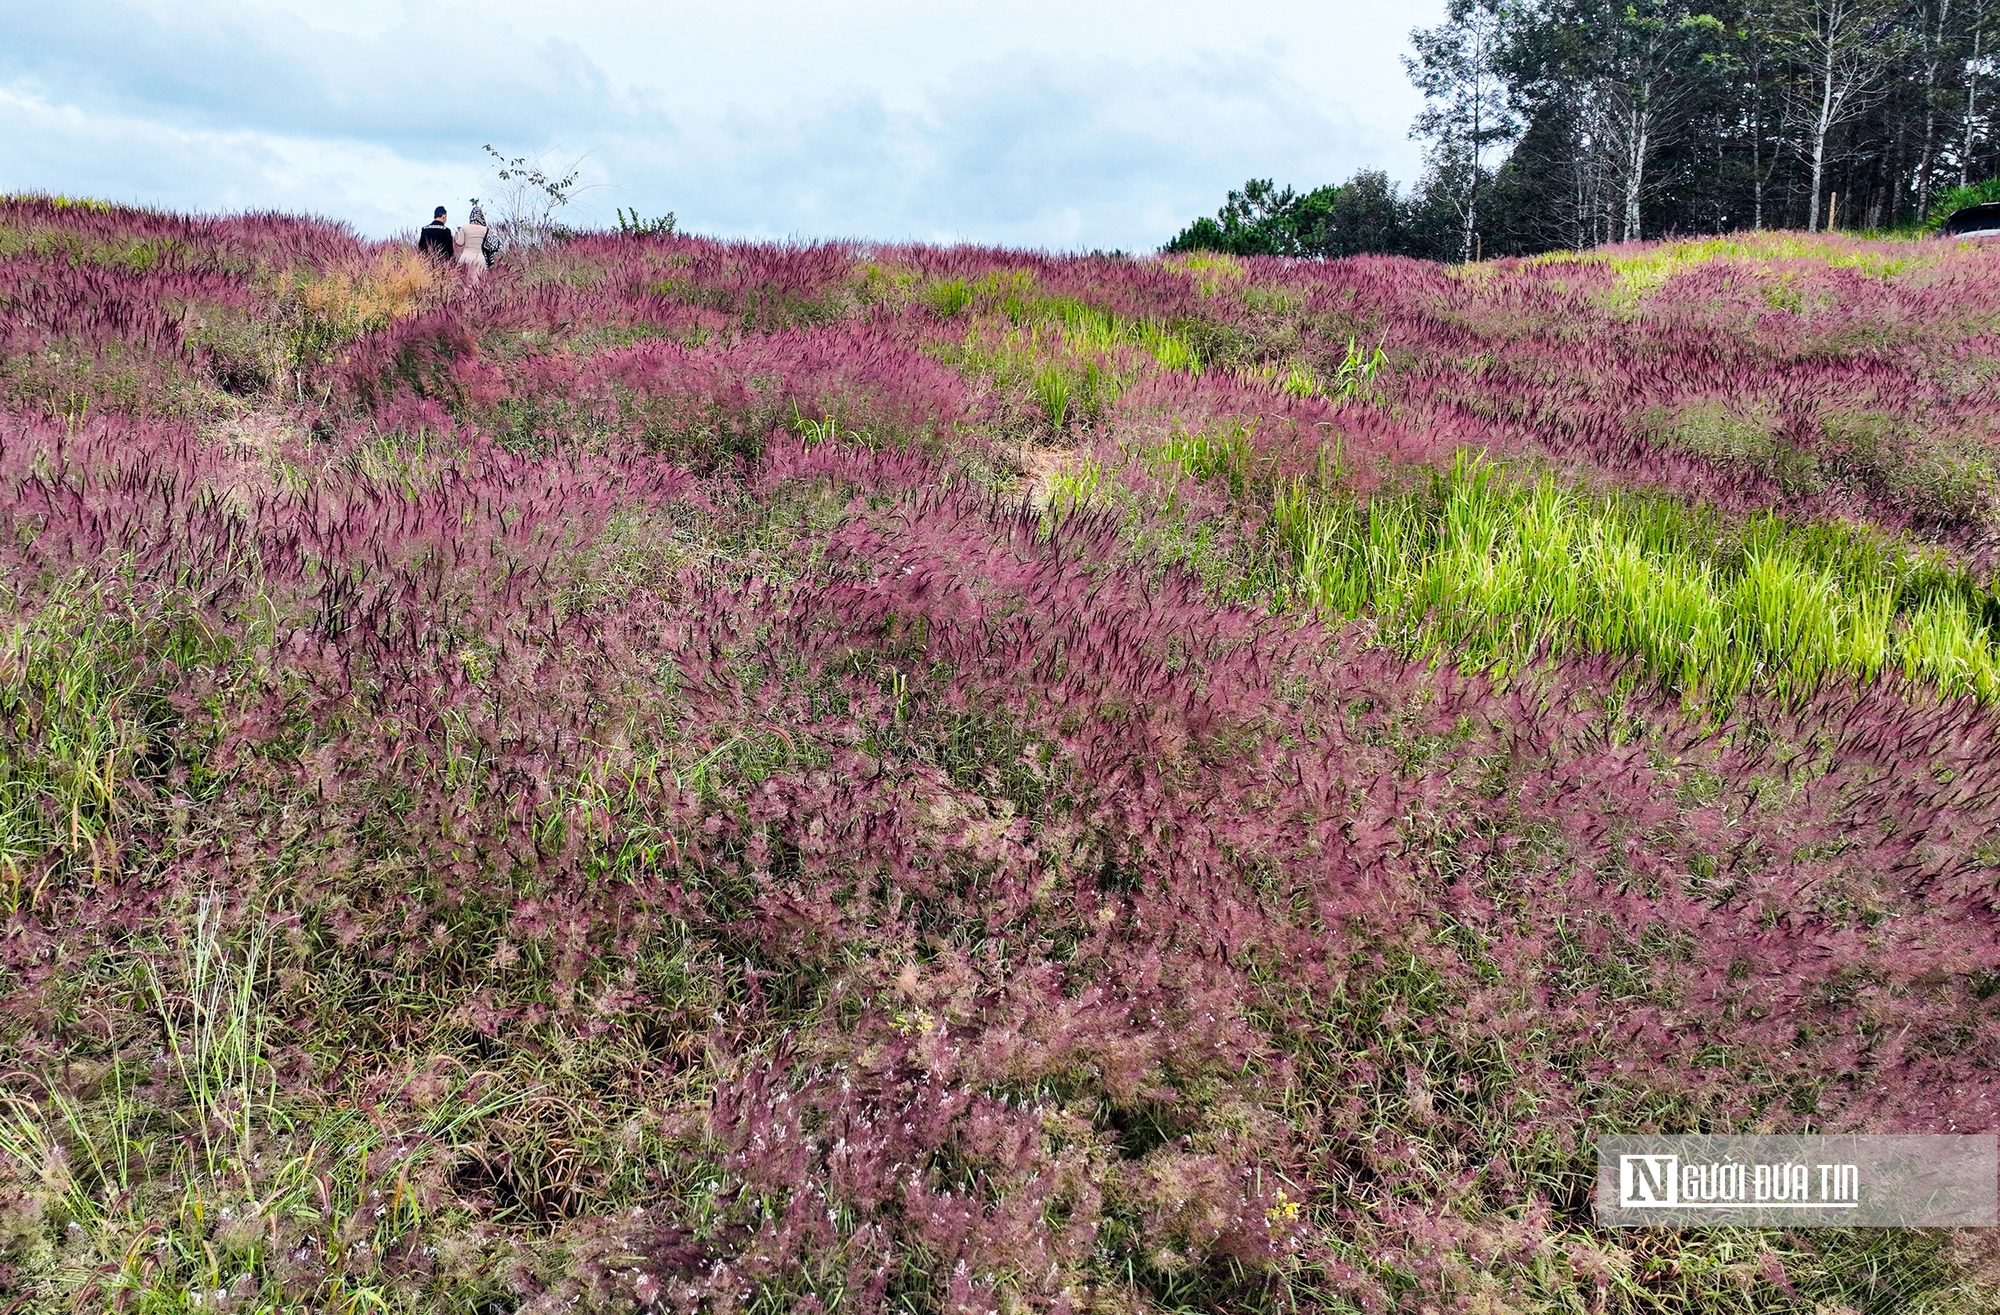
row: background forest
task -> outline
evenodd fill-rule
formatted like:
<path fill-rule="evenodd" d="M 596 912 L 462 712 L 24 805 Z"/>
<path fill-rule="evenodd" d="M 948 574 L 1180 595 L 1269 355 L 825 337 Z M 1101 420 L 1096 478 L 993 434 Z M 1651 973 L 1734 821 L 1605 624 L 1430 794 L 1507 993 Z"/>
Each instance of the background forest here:
<path fill-rule="evenodd" d="M 1454 0 L 1442 25 L 1415 33 L 1407 70 L 1428 101 L 1412 132 L 1430 143 L 1428 173 L 1407 196 L 1376 170 L 1301 194 L 1260 179 L 1231 194 L 1217 217 L 1196 220 L 1167 249 L 1333 257 L 1374 251 L 1458 260 L 1687 234 L 1770 228 L 1887 230 L 1914 227 L 1986 195 L 1995 168 L 1996 22 L 2000 7 L 1986 0 L 1786 0 L 1714 5 L 1676 0 Z"/>

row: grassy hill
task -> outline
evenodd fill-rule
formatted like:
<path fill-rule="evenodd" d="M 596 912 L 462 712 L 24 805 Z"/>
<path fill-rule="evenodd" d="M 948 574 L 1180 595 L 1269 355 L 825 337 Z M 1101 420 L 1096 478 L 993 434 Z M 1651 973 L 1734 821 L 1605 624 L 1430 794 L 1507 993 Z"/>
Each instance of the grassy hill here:
<path fill-rule="evenodd" d="M 2000 443 L 2000 250 L 1770 234 L 1450 268 L 1382 257 L 1319 263 L 592 236 L 508 254 L 477 289 L 329 223 L 274 216 L 203 219 L 19 197 L 0 210 L 0 1311 L 957 1311 L 1976 1312 L 2000 1303 L 2000 1256 L 1984 1232 L 1594 1229 L 1594 1138 L 1626 1131 L 1982 1131 L 2000 1123 L 1995 443 Z"/>

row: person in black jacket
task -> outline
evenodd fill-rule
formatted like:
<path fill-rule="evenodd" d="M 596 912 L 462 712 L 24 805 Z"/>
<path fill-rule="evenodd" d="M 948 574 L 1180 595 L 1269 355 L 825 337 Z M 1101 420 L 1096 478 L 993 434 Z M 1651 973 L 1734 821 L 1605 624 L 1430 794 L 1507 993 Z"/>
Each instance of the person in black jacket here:
<path fill-rule="evenodd" d="M 418 245 L 419 252 L 441 263 L 450 263 L 454 257 L 453 235 L 446 221 L 447 211 L 445 206 L 439 206 L 435 209 L 433 222 L 420 230 Z"/>

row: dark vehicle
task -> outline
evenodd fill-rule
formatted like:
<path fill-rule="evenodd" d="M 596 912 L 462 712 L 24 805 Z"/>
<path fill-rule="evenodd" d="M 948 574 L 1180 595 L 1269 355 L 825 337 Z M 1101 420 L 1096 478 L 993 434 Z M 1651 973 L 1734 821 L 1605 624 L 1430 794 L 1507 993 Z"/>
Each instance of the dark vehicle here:
<path fill-rule="evenodd" d="M 1939 231 L 1941 237 L 1989 239 L 2000 238 L 2000 202 L 1986 202 L 1957 210 L 1951 214 Z"/>

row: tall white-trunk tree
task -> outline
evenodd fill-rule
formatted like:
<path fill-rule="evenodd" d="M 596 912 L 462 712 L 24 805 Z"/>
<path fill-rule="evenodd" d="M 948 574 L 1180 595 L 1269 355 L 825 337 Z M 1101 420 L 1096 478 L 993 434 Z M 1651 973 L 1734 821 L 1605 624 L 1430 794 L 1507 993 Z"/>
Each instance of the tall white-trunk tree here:
<path fill-rule="evenodd" d="M 1480 194 L 1488 149 L 1512 139 L 1519 129 L 1507 103 L 1507 86 L 1499 68 L 1510 10 L 1507 0 L 1451 0 L 1444 24 L 1410 34 L 1417 55 L 1403 59 L 1407 72 L 1428 101 L 1411 134 L 1431 142 L 1436 177 L 1458 179 L 1457 205 L 1461 230 L 1461 260 L 1472 260 L 1477 246 Z"/>
<path fill-rule="evenodd" d="M 1930 0 L 1927 18 L 1933 20 L 1923 30 L 1923 126 L 1917 166 L 1911 179 L 1918 215 L 1920 219 L 1929 204 L 1935 153 L 1939 76 L 1948 48 L 1948 32 L 1953 10 L 1953 0 Z"/>
<path fill-rule="evenodd" d="M 1678 143 L 1687 128 L 1685 109 L 1694 86 L 1694 72 L 1707 45 L 1722 35 L 1721 23 L 1682 0 L 1649 0 L 1645 3 L 1605 4 L 1598 8 L 1594 22 L 1596 124 L 1606 169 L 1616 181 L 1611 227 L 1621 241 L 1634 241 L 1644 237 L 1643 207 L 1658 188 L 1652 165 L 1658 153 Z"/>
<path fill-rule="evenodd" d="M 1809 165 L 1810 196 L 1807 229 L 1819 231 L 1830 140 L 1836 130 L 1857 116 L 1882 94 L 1881 75 L 1897 54 L 1895 43 L 1889 39 L 1892 12 L 1884 0 L 1805 0 L 1795 9 L 1790 36 L 1810 77 L 1800 118 Z"/>
<path fill-rule="evenodd" d="M 1975 17 L 1971 55 L 1964 65 L 1964 102 L 1962 120 L 1962 142 L 1959 148 L 1959 167 L 1958 184 L 1961 188 L 1969 185 L 1973 162 L 1984 123 L 1980 109 L 1980 95 L 1985 75 L 1990 72 L 1993 57 L 1986 53 L 1987 37 L 1985 15 L 1982 11 Z"/>

